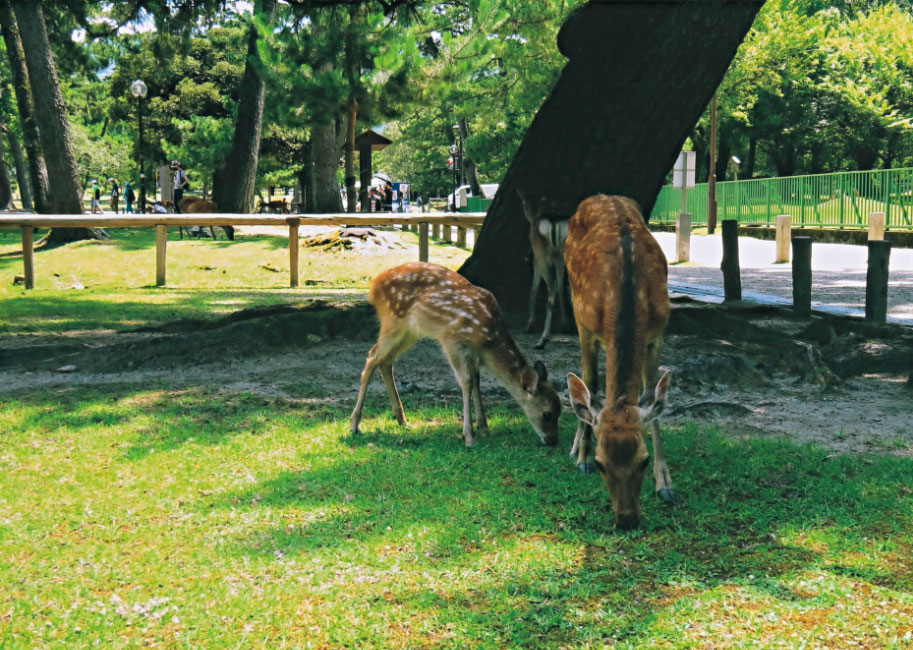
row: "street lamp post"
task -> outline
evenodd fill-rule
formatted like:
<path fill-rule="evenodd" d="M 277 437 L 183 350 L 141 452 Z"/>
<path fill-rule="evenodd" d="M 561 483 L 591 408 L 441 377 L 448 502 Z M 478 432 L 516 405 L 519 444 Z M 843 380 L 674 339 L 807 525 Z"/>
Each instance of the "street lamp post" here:
<path fill-rule="evenodd" d="M 147 85 L 141 80 L 137 79 L 130 85 L 130 91 L 135 98 L 137 98 L 138 108 L 139 142 L 138 150 L 140 181 L 139 194 L 139 203 L 140 213 L 145 213 L 146 202 L 145 189 L 144 163 L 143 158 L 143 132 L 142 103 L 148 91 Z"/>
<path fill-rule="evenodd" d="M 454 143 L 451 147 L 451 151 L 453 155 L 454 165 L 454 181 L 457 188 L 454 193 L 454 208 L 457 209 L 461 206 L 457 206 L 457 196 L 459 190 L 465 182 L 464 177 L 463 154 L 463 141 L 461 129 L 458 122 L 452 126 L 454 133 Z"/>

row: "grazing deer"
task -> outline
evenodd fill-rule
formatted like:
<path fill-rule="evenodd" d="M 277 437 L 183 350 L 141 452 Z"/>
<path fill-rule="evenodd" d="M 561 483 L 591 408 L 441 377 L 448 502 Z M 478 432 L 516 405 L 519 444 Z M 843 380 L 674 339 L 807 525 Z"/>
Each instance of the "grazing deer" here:
<path fill-rule="evenodd" d="M 594 460 L 611 495 L 617 526 L 624 530 L 638 525 L 640 490 L 649 459 L 644 437 L 647 424 L 651 424 L 656 492 L 664 501 L 671 502 L 674 498 L 657 419 L 664 407 L 669 381 L 668 371 L 656 382 L 663 334 L 670 312 L 667 285 L 667 262 L 660 247 L 647 228 L 636 202 L 626 197 L 595 195 L 583 201 L 569 221 L 565 257 L 571 289 L 573 309 L 580 339 L 583 380 L 570 373 L 567 381 L 573 407 L 580 421 L 571 454 L 577 455 L 578 467 L 586 474 Z M 606 354 L 606 395 L 604 408 L 594 402 L 591 392 L 598 389 L 597 344 L 601 344 Z M 592 448 L 591 432 L 595 432 L 595 454 Z"/>
<path fill-rule="evenodd" d="M 533 277 L 529 301 L 529 316 L 525 331 L 532 332 L 534 323 L 536 302 L 541 281 L 545 281 L 548 295 L 547 300 L 543 331 L 538 342 L 534 345 L 534 349 L 542 349 L 550 336 L 553 310 L 557 300 L 563 325 L 568 325 L 568 315 L 564 296 L 565 266 L 563 254 L 567 231 L 567 217 L 556 213 L 543 199 L 533 200 L 526 196 L 522 191 L 518 191 L 526 218 L 530 224 L 529 236 L 533 259 Z"/>
<path fill-rule="evenodd" d="M 199 197 L 191 197 L 183 197 L 179 203 L 182 213 L 216 213 L 217 209 L 214 203 Z M 228 240 L 234 240 L 234 230 L 233 226 L 222 226 Z M 195 231 L 190 228 L 188 237 L 193 235 L 200 239 L 202 235 L 202 226 Z M 216 239 L 213 226 L 208 226 L 213 240 Z M 179 227 L 181 239 L 183 239 L 184 226 Z"/>
<path fill-rule="evenodd" d="M 370 349 L 362 375 L 359 393 L 350 421 L 350 433 L 358 433 L 367 386 L 375 369 L 379 366 L 391 404 L 394 418 L 402 425 L 406 424 L 402 405 L 394 381 L 393 362 L 421 338 L 437 339 L 453 368 L 463 391 L 463 435 L 467 448 L 474 444 L 470 402 L 474 404 L 477 430 L 485 432 L 488 428 L 483 409 L 479 387 L 479 368 L 484 365 L 507 390 L 524 411 L 542 442 L 551 446 L 556 445 L 560 401 L 541 362 L 529 365 L 512 339 L 492 293 L 473 285 L 454 271 L 432 264 L 418 262 L 404 264 L 387 270 L 376 276 L 370 285 L 369 300 L 376 310 L 380 321 L 379 341 Z"/>

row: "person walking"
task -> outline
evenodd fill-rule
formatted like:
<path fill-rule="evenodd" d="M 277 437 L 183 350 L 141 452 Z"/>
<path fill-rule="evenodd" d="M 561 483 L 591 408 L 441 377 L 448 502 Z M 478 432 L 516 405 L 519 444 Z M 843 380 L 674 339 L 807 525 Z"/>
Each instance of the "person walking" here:
<path fill-rule="evenodd" d="M 102 214 L 103 212 L 100 206 L 100 188 L 97 181 L 93 179 L 91 182 L 91 214 Z"/>
<path fill-rule="evenodd" d="M 110 205 L 115 214 L 119 214 L 119 186 L 114 178 L 108 178 L 108 182 L 110 186 Z"/>
<path fill-rule="evenodd" d="M 125 192 L 125 213 L 134 213 L 133 204 L 136 200 L 136 196 L 130 182 L 126 181 L 124 186 Z"/>
<path fill-rule="evenodd" d="M 173 208 L 175 213 L 181 213 L 180 202 L 182 200 L 184 191 L 189 185 L 189 181 L 186 173 L 182 168 L 178 160 L 171 161 L 171 168 L 173 175 Z"/>

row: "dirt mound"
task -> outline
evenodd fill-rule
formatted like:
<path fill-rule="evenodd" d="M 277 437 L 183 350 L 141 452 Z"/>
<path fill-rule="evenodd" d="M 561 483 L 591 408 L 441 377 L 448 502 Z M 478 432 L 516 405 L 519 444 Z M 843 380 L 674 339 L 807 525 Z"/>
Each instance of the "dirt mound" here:
<path fill-rule="evenodd" d="M 319 234 L 304 239 L 301 245 L 324 251 L 350 250 L 365 254 L 384 254 L 392 250 L 406 248 L 394 235 L 381 232 L 371 228 L 343 228 L 337 231 Z"/>
<path fill-rule="evenodd" d="M 277 306 L 242 310 L 220 319 L 208 320 L 185 319 L 154 328 L 142 328 L 125 334 L 145 333 L 150 336 L 139 338 L 132 336 L 122 342 L 115 334 L 107 345 L 40 345 L 0 351 L 0 368 L 16 366 L 28 370 L 56 369 L 64 364 L 75 366 L 81 371 L 108 372 L 124 369 L 166 369 L 188 364 L 230 362 L 236 359 L 307 347 L 341 336 L 351 339 L 371 339 L 376 336 L 377 322 L 373 308 L 366 304 L 348 305 L 330 305 L 320 300 L 301 306 Z"/>

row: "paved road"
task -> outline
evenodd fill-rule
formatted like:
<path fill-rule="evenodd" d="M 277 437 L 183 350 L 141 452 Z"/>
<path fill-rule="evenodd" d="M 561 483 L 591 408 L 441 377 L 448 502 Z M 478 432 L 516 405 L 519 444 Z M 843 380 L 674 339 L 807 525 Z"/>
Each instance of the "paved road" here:
<path fill-rule="evenodd" d="M 864 316 L 867 248 L 859 245 L 824 243 L 814 243 L 812 250 L 813 308 Z M 738 239 L 743 297 L 747 299 L 770 297 L 790 305 L 792 300 L 791 264 L 774 264 L 775 242 L 743 237 Z M 722 239 L 717 235 L 691 237 L 691 263 L 670 265 L 669 289 L 701 299 L 715 302 L 722 300 L 723 278 L 719 268 L 722 255 Z M 891 251 L 888 297 L 888 321 L 913 325 L 913 249 L 897 249 Z M 674 258 L 675 233 L 653 233 L 670 261 Z"/>

